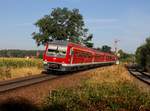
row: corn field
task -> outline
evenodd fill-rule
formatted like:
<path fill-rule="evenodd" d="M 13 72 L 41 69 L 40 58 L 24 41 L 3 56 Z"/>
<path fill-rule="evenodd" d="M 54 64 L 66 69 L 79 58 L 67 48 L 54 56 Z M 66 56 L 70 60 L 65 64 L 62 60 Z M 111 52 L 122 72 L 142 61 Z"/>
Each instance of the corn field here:
<path fill-rule="evenodd" d="M 40 59 L 33 59 L 19 58 L 0 58 L 0 67 L 4 67 L 15 68 L 30 67 L 35 67 L 42 68 L 42 60 Z"/>

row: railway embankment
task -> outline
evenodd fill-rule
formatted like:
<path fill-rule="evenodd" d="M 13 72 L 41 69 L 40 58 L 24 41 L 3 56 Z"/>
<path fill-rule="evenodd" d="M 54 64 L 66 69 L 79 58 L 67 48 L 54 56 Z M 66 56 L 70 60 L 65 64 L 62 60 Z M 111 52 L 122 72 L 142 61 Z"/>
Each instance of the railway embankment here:
<path fill-rule="evenodd" d="M 50 110 L 65 111 L 88 111 L 107 110 L 112 111 L 116 110 L 121 111 L 146 111 L 150 110 L 150 93 L 149 87 L 144 85 L 139 82 L 132 76 L 130 74 L 126 68 L 122 65 L 116 65 L 112 66 L 102 67 L 81 72 L 66 76 L 55 80 L 49 81 L 20 89 L 0 95 L 0 101 L 5 100 L 1 104 L 0 108 L 10 108 L 4 106 L 8 106 L 12 105 L 21 108 L 25 106 L 36 111 L 42 110 L 43 111 L 52 111 Z"/>

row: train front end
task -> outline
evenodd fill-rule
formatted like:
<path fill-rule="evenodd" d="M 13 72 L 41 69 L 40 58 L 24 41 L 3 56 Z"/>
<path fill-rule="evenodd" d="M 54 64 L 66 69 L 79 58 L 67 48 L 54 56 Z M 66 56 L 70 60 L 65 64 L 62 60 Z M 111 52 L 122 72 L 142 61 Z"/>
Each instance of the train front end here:
<path fill-rule="evenodd" d="M 63 64 L 68 64 L 67 57 L 68 59 L 67 52 L 68 49 L 67 44 L 68 46 L 67 42 L 51 42 L 47 44 L 46 47 L 43 57 L 44 69 L 48 71 L 51 70 L 61 71 L 65 71 L 67 70 L 64 66 L 63 68 Z"/>

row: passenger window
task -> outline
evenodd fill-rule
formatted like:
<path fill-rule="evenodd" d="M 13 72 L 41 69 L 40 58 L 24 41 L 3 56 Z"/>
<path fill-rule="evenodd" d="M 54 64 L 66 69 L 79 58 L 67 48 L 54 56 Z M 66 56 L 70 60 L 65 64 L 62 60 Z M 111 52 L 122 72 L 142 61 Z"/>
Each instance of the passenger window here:
<path fill-rule="evenodd" d="M 73 55 L 74 53 L 73 49 L 71 47 L 70 51 L 70 55 Z"/>

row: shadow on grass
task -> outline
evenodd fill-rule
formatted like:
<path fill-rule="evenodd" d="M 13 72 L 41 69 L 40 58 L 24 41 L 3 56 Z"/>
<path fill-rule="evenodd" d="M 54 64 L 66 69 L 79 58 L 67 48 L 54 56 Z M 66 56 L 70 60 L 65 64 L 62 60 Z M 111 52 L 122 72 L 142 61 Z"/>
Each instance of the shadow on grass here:
<path fill-rule="evenodd" d="M 43 108 L 43 111 L 66 111 L 66 108 L 64 104 L 57 104 L 55 105 L 47 106 Z M 69 111 L 69 110 L 68 109 L 68 111 Z"/>
<path fill-rule="evenodd" d="M 10 98 L 6 100 L 5 101 L 0 103 L 0 111 L 40 111 L 38 107 L 33 104 L 29 101 L 23 98 L 17 97 L 15 98 Z"/>

